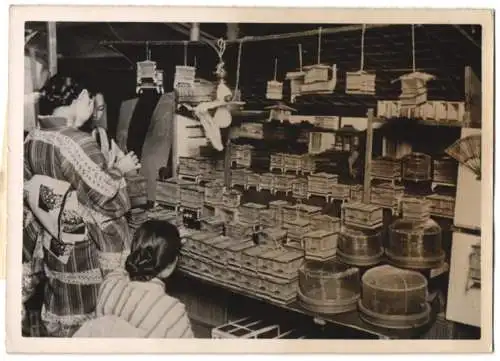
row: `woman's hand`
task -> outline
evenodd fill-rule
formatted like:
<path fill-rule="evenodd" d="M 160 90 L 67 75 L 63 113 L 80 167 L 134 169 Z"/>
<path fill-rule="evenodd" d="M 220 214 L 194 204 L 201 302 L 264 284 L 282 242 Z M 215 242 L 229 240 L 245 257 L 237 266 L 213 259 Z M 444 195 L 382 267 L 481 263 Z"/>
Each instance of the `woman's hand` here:
<path fill-rule="evenodd" d="M 137 157 L 134 152 L 130 152 L 126 155 L 124 155 L 116 160 L 114 167 L 121 171 L 123 175 L 134 170 L 138 170 L 141 166 Z"/>

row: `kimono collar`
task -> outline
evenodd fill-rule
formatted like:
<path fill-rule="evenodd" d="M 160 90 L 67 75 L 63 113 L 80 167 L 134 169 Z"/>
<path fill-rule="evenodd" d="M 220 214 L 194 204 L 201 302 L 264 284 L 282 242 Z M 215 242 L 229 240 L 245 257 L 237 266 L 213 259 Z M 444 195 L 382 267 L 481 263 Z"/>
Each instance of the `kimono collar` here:
<path fill-rule="evenodd" d="M 42 129 L 58 129 L 67 127 L 67 119 L 63 117 L 47 116 L 42 116 L 44 117 L 39 117 L 39 122 L 41 130 Z"/>

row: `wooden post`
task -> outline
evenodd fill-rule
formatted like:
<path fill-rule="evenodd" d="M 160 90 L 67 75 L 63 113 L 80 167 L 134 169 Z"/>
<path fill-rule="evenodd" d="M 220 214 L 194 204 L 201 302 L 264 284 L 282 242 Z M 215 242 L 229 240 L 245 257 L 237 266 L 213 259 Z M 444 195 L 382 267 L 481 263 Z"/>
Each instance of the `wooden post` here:
<path fill-rule="evenodd" d="M 367 131 L 366 142 L 365 156 L 364 179 L 364 184 L 363 203 L 370 203 L 371 185 L 371 177 L 372 159 L 373 137 L 373 129 L 374 113 L 373 109 L 369 109 L 367 113 L 367 126 L 366 133 Z"/>
<path fill-rule="evenodd" d="M 54 76 L 57 72 L 57 47 L 56 26 L 55 22 L 47 22 L 48 32 L 48 60 L 49 70 L 50 76 Z"/>
<path fill-rule="evenodd" d="M 190 41 L 199 41 L 200 37 L 200 24 L 198 23 L 192 23 L 191 27 L 190 36 Z"/>
<path fill-rule="evenodd" d="M 229 41 L 234 41 L 238 39 L 239 33 L 239 28 L 238 23 L 227 23 L 227 34 L 226 34 L 228 42 Z"/>
<path fill-rule="evenodd" d="M 231 141 L 229 136 L 226 144 L 224 158 L 224 183 L 226 188 L 229 189 L 231 186 Z"/>

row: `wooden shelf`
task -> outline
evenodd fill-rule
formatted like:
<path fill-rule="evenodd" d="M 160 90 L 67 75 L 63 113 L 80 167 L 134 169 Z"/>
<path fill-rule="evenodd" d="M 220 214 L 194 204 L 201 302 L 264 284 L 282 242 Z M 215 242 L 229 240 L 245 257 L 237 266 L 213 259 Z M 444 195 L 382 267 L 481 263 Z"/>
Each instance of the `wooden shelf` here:
<path fill-rule="evenodd" d="M 417 339 L 423 336 L 432 326 L 436 318 L 437 312 L 436 307 L 432 307 L 431 316 L 431 321 L 426 325 L 418 328 L 406 330 L 394 330 L 370 325 L 361 319 L 358 312 L 354 311 L 333 315 L 320 315 L 302 308 L 297 301 L 295 301 L 287 305 L 280 304 L 238 288 L 228 285 L 222 285 L 207 277 L 181 270 L 178 270 L 182 275 L 208 284 L 217 288 L 226 290 L 238 295 L 250 298 L 267 303 L 273 306 L 302 314 L 314 318 L 315 323 L 323 321 L 331 324 L 345 327 L 359 331 L 363 333 L 367 333 L 380 339 Z"/>
<path fill-rule="evenodd" d="M 380 118 L 378 117 L 374 119 L 374 123 L 383 124 L 384 124 L 390 121 L 396 121 L 396 119 L 401 119 L 415 121 L 417 125 L 418 124 L 427 126 L 450 127 L 462 127 L 465 125 L 461 122 L 443 121 L 432 120 L 428 120 L 413 118 L 408 118 L 404 117 L 398 118 Z"/>

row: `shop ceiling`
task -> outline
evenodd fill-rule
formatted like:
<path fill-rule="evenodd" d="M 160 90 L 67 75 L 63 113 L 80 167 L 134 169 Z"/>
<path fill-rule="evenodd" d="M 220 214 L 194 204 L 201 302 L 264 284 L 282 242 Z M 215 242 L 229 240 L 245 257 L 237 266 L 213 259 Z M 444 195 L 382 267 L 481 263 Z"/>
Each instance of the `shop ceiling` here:
<path fill-rule="evenodd" d="M 275 58 L 278 59 L 277 79 L 281 81 L 287 72 L 297 70 L 299 66 L 298 44 L 302 47 L 303 66 L 318 63 L 318 29 L 322 27 L 320 62 L 327 64 L 337 64 L 339 79 L 334 97 L 325 95 L 301 97 L 298 106 L 373 106 L 377 99 L 393 99 L 399 95 L 399 84 L 391 82 L 401 75 L 412 71 L 412 48 L 411 25 L 406 24 L 376 25 L 367 25 L 364 44 L 364 69 L 377 73 L 377 95 L 368 97 L 342 95 L 345 84 L 344 72 L 359 70 L 361 59 L 361 24 L 315 24 L 251 23 L 238 25 L 238 39 L 243 39 L 240 72 L 240 87 L 245 98 L 260 106 L 268 103 L 265 99 L 266 82 L 274 77 Z M 146 41 L 151 51 L 151 56 L 166 73 L 166 84 L 170 81 L 176 65 L 183 65 L 185 59 L 190 66 L 196 63 L 198 77 L 213 79 L 213 71 L 218 60 L 217 53 L 203 40 L 215 42 L 219 38 L 227 38 L 228 25 L 223 23 L 200 23 L 200 41 L 187 45 L 187 52 L 183 43 L 189 40 L 191 25 L 186 23 L 95 23 L 67 22 L 57 24 L 57 50 L 60 64 L 86 64 L 110 72 L 129 72 L 133 74 L 135 62 L 146 59 Z M 415 26 L 415 61 L 417 70 L 435 74 L 438 80 L 429 83 L 429 96 L 435 99 L 464 100 L 464 74 L 466 66 L 471 66 L 477 76 L 481 78 L 481 27 L 474 25 L 451 25 L 425 24 Z M 228 72 L 228 83 L 235 84 L 239 42 L 228 42 L 224 58 Z M 38 34 L 32 41 L 42 52 L 46 42 L 46 23 L 27 23 L 27 28 L 39 30 Z"/>

